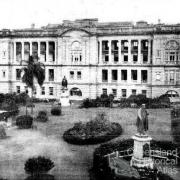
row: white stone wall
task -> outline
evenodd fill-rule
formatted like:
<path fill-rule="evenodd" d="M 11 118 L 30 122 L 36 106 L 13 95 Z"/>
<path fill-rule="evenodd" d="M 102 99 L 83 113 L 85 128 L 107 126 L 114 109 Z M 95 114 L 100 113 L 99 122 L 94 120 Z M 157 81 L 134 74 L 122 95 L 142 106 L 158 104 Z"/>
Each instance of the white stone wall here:
<path fill-rule="evenodd" d="M 142 93 L 142 90 L 146 90 L 148 97 L 154 96 L 152 97 L 158 96 L 166 92 L 167 90 L 174 89 L 179 92 L 179 88 L 172 86 L 165 86 L 164 81 L 165 81 L 164 76 L 165 69 L 178 69 L 177 66 L 170 67 L 168 66 L 164 66 L 164 46 L 167 41 L 174 39 L 180 43 L 180 35 L 153 35 L 155 36 L 147 35 L 137 36 L 133 35 L 129 36 L 104 36 L 100 37 L 92 36 L 85 31 L 77 30 L 69 30 L 61 36 L 56 38 L 45 37 L 27 38 L 15 38 L 10 40 L 9 38 L 0 39 L 0 92 L 6 93 L 16 91 L 16 86 L 20 86 L 23 92 L 26 85 L 19 80 L 16 80 L 16 69 L 22 67 L 15 57 L 15 43 L 18 42 L 38 42 L 38 44 L 42 42 L 55 41 L 55 61 L 53 62 L 47 59 L 44 63 L 46 67 L 46 78 L 44 84 L 46 95 L 41 95 L 41 91 L 40 87 L 37 87 L 37 92 L 36 96 L 40 98 L 56 98 L 60 96 L 61 84 L 63 77 L 66 76 L 69 90 L 72 88 L 79 88 L 82 92 L 82 98 L 87 98 L 85 97 L 94 98 L 102 94 L 102 89 L 106 87 L 108 94 L 112 93 L 112 89 L 117 89 L 117 96 L 118 98 L 122 96 L 122 89 L 127 89 L 127 97 L 132 94 L 132 89 L 136 89 L 136 94 Z M 121 51 L 119 51 L 119 61 L 115 64 L 110 56 L 109 62 L 105 63 L 102 61 L 100 53 L 98 54 L 98 42 L 100 43 L 104 40 L 111 42 L 112 40 L 116 40 L 120 41 L 125 39 L 129 41 L 133 40 L 137 40 L 139 41 L 145 39 L 149 41 L 153 40 L 153 52 L 152 59 L 153 65 L 150 65 L 151 59 L 148 55 L 148 64 L 142 64 L 142 56 L 138 56 L 138 62 L 133 65 L 131 50 L 128 51 L 129 59 L 128 63 L 124 64 L 122 61 Z M 71 51 L 72 53 L 72 44 L 76 41 L 80 43 L 81 47 L 82 58 L 81 62 L 72 62 Z M 147 83 L 141 83 L 141 70 L 148 70 L 148 79 Z M 121 80 L 121 70 L 125 68 L 128 72 L 128 78 L 126 82 Z M 102 82 L 102 69 L 108 69 L 108 82 Z M 111 71 L 115 69 L 118 70 L 118 78 L 117 82 L 112 82 Z M 138 79 L 136 82 L 131 80 L 131 70 L 138 70 Z M 49 82 L 49 75 L 48 73 L 49 69 L 54 69 L 54 81 Z M 49 87 L 54 87 L 54 95 L 49 95 Z M 70 79 L 70 71 L 74 71 L 74 78 Z M 81 71 L 81 79 L 77 79 L 77 72 Z M 9 81 L 12 81 L 12 90 L 9 82 Z M 161 52 L 157 57 L 157 50 Z M 121 49 L 121 43 L 117 44 Z M 8 66 L 9 62 L 12 66 Z M 139 49 L 138 53 L 141 53 Z"/>

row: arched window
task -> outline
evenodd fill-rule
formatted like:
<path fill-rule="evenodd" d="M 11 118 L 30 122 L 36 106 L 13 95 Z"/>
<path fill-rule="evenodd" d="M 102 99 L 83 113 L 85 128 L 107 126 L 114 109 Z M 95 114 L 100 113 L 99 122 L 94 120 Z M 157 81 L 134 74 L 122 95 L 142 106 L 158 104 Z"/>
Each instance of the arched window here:
<path fill-rule="evenodd" d="M 82 61 L 82 47 L 80 42 L 78 41 L 74 41 L 71 45 L 71 59 L 72 63 L 77 63 Z"/>
<path fill-rule="evenodd" d="M 168 64 L 178 64 L 179 61 L 180 63 L 180 51 L 179 44 L 178 42 L 174 40 L 171 40 L 167 42 L 165 46 L 165 62 Z"/>
<path fill-rule="evenodd" d="M 177 91 L 173 90 L 170 90 L 165 93 L 168 97 L 179 97 L 179 95 Z"/>
<path fill-rule="evenodd" d="M 75 87 L 76 88 L 72 88 L 70 91 L 70 96 L 82 96 L 82 93 L 80 89 Z"/>

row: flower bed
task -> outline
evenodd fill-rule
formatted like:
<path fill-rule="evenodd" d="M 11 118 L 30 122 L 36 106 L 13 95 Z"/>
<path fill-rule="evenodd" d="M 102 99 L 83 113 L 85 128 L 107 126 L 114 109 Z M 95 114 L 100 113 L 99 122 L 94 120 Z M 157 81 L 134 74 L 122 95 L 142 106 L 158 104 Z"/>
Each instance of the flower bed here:
<path fill-rule="evenodd" d="M 68 143 L 75 144 L 83 145 L 84 144 L 95 144 L 105 142 L 110 140 L 120 135 L 121 135 L 122 131 L 121 125 L 117 123 L 114 122 L 112 123 L 106 119 L 105 114 L 103 113 L 99 113 L 95 119 L 90 121 L 85 124 L 81 123 L 83 122 L 75 123 L 74 127 L 66 131 L 65 132 L 63 136 L 64 140 L 68 142 Z"/>

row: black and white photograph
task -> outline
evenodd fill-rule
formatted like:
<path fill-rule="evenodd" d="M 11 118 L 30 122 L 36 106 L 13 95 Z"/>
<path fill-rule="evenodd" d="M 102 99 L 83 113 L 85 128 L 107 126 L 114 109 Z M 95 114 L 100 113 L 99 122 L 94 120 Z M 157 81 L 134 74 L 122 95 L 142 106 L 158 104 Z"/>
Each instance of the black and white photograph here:
<path fill-rule="evenodd" d="M 174 0 L 42 0 L 0 0 L 0 180 L 180 180 L 180 175 L 180 0 Z"/>

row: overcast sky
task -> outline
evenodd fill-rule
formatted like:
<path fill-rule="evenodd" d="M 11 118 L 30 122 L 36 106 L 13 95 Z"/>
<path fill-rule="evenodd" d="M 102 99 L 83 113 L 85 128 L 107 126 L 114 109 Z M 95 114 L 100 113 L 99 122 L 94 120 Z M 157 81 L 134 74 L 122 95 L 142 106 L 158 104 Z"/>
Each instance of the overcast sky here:
<path fill-rule="evenodd" d="M 144 20 L 150 23 L 157 23 L 159 18 L 164 23 L 180 23 L 180 0 L 0 0 L 0 29 L 5 28 L 26 28 L 30 27 L 32 23 L 35 23 L 36 27 L 40 27 L 48 24 L 49 23 L 60 23 L 64 20 L 72 20 L 82 18 L 98 18 L 100 22 L 111 21 L 131 21 L 135 22 L 140 20 Z"/>

